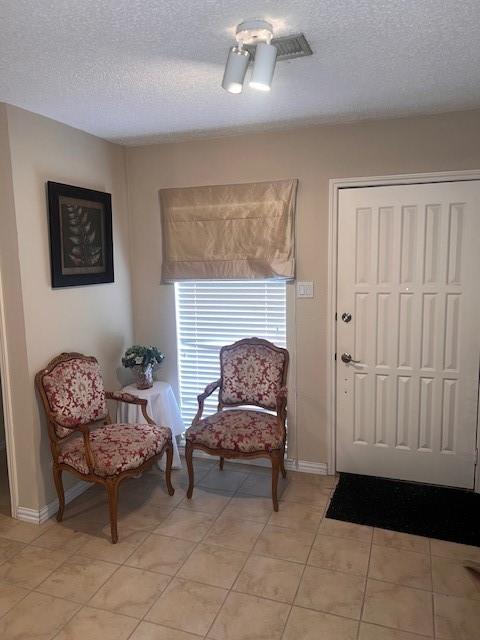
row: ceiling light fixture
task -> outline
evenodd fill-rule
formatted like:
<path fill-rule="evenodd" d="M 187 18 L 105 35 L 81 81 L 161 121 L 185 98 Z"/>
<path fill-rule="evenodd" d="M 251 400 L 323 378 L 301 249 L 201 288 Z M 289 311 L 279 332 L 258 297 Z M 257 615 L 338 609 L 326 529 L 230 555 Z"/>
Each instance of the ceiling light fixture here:
<path fill-rule="evenodd" d="M 250 57 L 250 52 L 243 47 L 247 45 L 255 45 L 255 57 L 252 74 L 249 84 L 254 89 L 265 91 L 270 91 L 277 55 L 277 49 L 271 42 L 273 35 L 273 29 L 271 24 L 263 20 L 257 19 L 252 19 L 243 22 L 237 26 L 236 33 L 237 46 L 232 47 L 229 52 L 222 83 L 222 87 L 231 93 L 241 93 Z"/>

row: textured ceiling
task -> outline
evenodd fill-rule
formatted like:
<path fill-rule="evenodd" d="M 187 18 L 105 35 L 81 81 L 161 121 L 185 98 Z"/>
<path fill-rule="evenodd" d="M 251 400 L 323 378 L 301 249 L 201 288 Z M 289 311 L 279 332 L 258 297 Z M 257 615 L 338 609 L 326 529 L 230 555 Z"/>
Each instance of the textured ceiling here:
<path fill-rule="evenodd" d="M 0 100 L 50 117 L 105 138 L 130 144 L 220 132 L 256 130 L 295 123 L 327 122 L 476 108 L 480 106 L 480 0 L 234 0 L 0 0 Z M 224 63 L 236 23 L 251 17 L 267 18 L 275 25 L 277 35 L 303 31 L 312 45 L 313 57 L 278 63 L 272 91 L 266 94 L 246 89 L 242 95 L 230 95 L 220 88 Z"/>

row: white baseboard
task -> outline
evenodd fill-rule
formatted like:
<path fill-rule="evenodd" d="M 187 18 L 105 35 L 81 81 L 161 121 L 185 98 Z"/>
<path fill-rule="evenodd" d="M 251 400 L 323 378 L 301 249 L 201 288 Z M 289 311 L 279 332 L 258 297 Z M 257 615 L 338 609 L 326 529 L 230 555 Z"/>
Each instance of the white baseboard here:
<path fill-rule="evenodd" d="M 319 463 L 310 461 L 300 460 L 296 463 L 294 459 L 287 459 L 285 467 L 289 470 L 303 473 L 307 473 L 321 475 L 328 475 L 328 468 L 327 463 Z"/>
<path fill-rule="evenodd" d="M 23 521 L 38 524 L 42 524 L 58 512 L 58 499 L 56 499 L 38 510 L 19 506 L 16 513 L 16 518 Z M 65 503 L 67 504 L 86 491 L 93 484 L 82 481 L 79 481 L 72 487 L 65 491 Z"/>
<path fill-rule="evenodd" d="M 327 464 L 301 460 L 297 463 L 294 459 L 286 458 L 285 463 L 285 467 L 287 470 L 320 475 L 327 475 L 328 471 Z M 242 459 L 239 458 L 235 459 L 230 459 L 227 461 L 240 464 L 247 464 L 255 466 L 271 468 L 271 462 L 264 458 Z M 194 457 L 197 457 L 205 459 L 212 459 L 212 456 L 200 450 L 194 450 Z M 184 457 L 184 447 L 180 445 L 179 449 L 180 455 Z"/>

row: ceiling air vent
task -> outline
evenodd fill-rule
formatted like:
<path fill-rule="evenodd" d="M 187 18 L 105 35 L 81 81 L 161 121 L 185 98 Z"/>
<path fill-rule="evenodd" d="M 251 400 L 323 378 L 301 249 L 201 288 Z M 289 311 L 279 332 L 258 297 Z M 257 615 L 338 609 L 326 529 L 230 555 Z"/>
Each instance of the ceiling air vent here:
<path fill-rule="evenodd" d="M 304 34 L 296 34 L 272 39 L 271 44 L 275 45 L 278 51 L 277 58 L 278 61 L 292 59 L 302 57 L 309 56 L 313 53 L 307 40 Z M 245 44 L 244 47 L 250 53 L 252 62 L 255 58 L 256 45 L 249 44 Z"/>

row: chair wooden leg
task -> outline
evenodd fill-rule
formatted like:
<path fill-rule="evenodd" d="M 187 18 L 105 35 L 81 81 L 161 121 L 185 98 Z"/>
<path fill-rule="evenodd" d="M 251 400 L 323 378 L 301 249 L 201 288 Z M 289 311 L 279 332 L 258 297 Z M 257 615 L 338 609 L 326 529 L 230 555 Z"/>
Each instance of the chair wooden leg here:
<path fill-rule="evenodd" d="M 270 456 L 272 465 L 272 498 L 274 511 L 277 512 L 279 510 L 277 493 L 278 481 L 279 472 L 281 467 L 281 450 L 280 452 L 276 450 L 271 452 Z"/>
<path fill-rule="evenodd" d="M 287 472 L 285 468 L 285 448 L 282 453 L 281 460 L 281 473 L 283 478 L 285 479 L 287 475 Z"/>
<path fill-rule="evenodd" d="M 118 490 L 119 482 L 114 479 L 106 481 L 106 487 L 109 505 L 110 518 L 111 534 L 111 539 L 113 544 L 116 544 L 118 540 L 117 521 L 118 519 Z"/>
<path fill-rule="evenodd" d="M 189 479 L 189 483 L 187 491 L 187 498 L 189 499 L 192 497 L 194 485 L 194 479 L 193 456 L 193 446 L 191 442 L 187 439 L 185 449 L 185 455 L 187 466 Z"/>
<path fill-rule="evenodd" d="M 64 492 L 63 481 L 62 476 L 63 470 L 53 465 L 53 473 L 54 481 L 58 497 L 59 507 L 56 518 L 58 522 L 62 522 L 65 506 L 65 497 Z"/>
<path fill-rule="evenodd" d="M 224 457 L 220 457 L 219 462 L 219 468 L 222 472 L 223 471 L 224 465 Z"/>
<path fill-rule="evenodd" d="M 167 489 L 170 496 L 174 495 L 174 490 L 173 486 L 171 482 L 171 474 L 173 459 L 173 445 L 171 442 L 166 449 L 166 459 L 165 478 Z"/>

